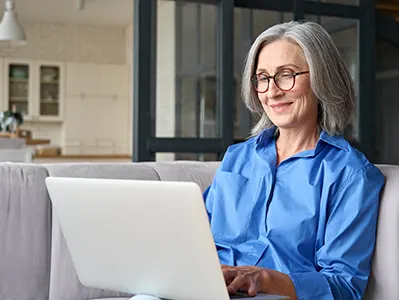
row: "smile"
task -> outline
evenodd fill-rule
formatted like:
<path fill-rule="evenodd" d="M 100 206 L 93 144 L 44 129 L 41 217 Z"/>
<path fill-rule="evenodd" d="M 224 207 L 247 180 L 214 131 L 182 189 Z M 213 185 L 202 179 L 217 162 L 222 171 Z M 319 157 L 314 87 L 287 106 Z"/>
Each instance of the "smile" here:
<path fill-rule="evenodd" d="M 288 108 L 293 102 L 287 102 L 285 103 L 278 103 L 270 105 L 270 107 L 273 111 L 278 112 L 282 112 Z"/>

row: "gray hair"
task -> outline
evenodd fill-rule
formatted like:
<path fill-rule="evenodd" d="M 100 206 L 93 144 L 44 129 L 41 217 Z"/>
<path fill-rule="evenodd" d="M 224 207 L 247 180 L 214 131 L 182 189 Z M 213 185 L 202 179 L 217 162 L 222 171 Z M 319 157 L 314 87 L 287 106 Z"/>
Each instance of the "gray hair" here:
<path fill-rule="evenodd" d="M 251 78 L 255 72 L 258 56 L 260 51 L 264 46 L 277 40 L 285 39 L 299 45 L 303 52 L 309 68 L 311 88 L 318 102 L 319 112 L 318 122 L 321 129 L 332 135 L 341 135 L 351 118 L 354 107 L 355 92 L 354 84 L 347 67 L 341 55 L 327 31 L 317 23 L 311 22 L 302 22 L 293 21 L 285 23 L 279 24 L 270 27 L 259 35 L 251 47 L 247 56 L 242 79 L 242 94 L 243 100 L 249 110 L 261 118 L 251 131 L 251 136 L 257 136 L 263 129 L 272 127 L 273 124 L 266 114 L 251 83 Z"/>

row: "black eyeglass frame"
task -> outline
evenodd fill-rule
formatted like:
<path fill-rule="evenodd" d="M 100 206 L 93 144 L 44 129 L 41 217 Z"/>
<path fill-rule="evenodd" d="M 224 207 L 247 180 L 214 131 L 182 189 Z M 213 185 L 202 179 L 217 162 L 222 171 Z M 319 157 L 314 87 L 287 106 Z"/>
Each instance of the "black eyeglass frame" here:
<path fill-rule="evenodd" d="M 256 92 L 260 93 L 264 93 L 268 91 L 270 83 L 270 79 L 273 79 L 276 85 L 280 90 L 285 91 L 289 91 L 293 89 L 295 85 L 296 81 L 296 76 L 309 73 L 309 71 L 293 72 L 292 73 L 285 71 L 280 71 L 276 73 L 276 74 L 268 76 L 265 74 L 264 73 L 256 74 L 252 77 L 251 76 L 251 81 Z M 282 74 L 283 73 L 287 73 L 293 76 L 293 83 L 291 88 L 287 89 L 282 89 L 278 84 L 277 80 L 276 80 L 278 75 Z M 267 86 L 265 90 L 263 91 L 261 91 L 256 88 L 256 84 L 258 80 L 257 77 L 258 76 L 262 74 L 265 75 L 268 81 L 267 82 Z"/>

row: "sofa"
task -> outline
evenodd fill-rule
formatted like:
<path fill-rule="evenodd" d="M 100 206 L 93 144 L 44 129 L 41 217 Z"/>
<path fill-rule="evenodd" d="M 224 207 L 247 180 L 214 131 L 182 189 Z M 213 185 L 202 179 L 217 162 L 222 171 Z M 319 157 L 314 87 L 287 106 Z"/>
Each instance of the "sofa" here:
<path fill-rule="evenodd" d="M 49 176 L 66 177 L 160 180 L 175 181 L 194 181 L 204 190 L 210 185 L 219 163 L 215 162 L 187 162 L 112 163 L 62 163 L 56 164 L 0 163 L 0 300 L 55 300 L 128 299 L 131 295 L 105 290 L 85 287 L 80 284 L 63 237 L 57 218 L 52 212 L 51 203 L 45 185 L 45 178 Z M 390 299 L 399 299 L 399 166 L 377 165 L 386 177 L 386 184 L 382 192 L 377 237 L 377 242 L 372 264 L 372 271 L 367 288 L 365 299 L 371 300 Z"/>

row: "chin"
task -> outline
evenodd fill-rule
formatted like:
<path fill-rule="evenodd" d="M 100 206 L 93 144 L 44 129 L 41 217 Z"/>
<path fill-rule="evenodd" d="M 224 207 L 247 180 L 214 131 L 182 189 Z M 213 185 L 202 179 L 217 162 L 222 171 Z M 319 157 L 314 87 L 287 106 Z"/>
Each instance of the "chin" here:
<path fill-rule="evenodd" d="M 279 128 L 291 128 L 295 127 L 296 123 L 290 118 L 291 119 L 287 119 L 283 120 L 282 118 L 271 118 L 269 117 L 273 124 Z"/>

